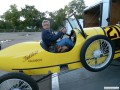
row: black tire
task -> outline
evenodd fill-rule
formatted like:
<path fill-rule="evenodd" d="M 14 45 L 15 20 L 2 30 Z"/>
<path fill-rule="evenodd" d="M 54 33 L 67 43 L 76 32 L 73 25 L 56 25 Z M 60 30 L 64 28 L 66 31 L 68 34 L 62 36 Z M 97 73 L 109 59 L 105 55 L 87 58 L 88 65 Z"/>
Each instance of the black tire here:
<path fill-rule="evenodd" d="M 29 76 L 22 73 L 10 73 L 6 74 L 1 77 L 0 78 L 0 86 L 4 81 L 12 79 L 19 79 L 25 81 L 32 89 L 33 90 L 39 90 L 39 88 L 36 82 L 34 81 L 36 80 L 34 80 Z M 10 88 L 9 90 L 11 90 Z M 27 90 L 26 88 L 25 90 Z M 14 86 L 15 86 L 15 85 L 14 84 Z M 1 89 L 0 88 L 0 90 L 1 90 Z M 21 90 L 22 90 L 22 89 L 21 88 Z"/>
<path fill-rule="evenodd" d="M 101 35 L 98 35 L 94 36 L 87 40 L 83 46 L 81 50 L 80 57 L 81 62 L 84 67 L 88 70 L 94 72 L 102 71 L 103 70 L 108 67 L 113 59 L 114 55 L 114 50 L 115 52 L 114 47 L 114 46 L 112 42 L 108 37 Z M 104 67 L 100 68 L 93 68 L 89 66 L 85 59 L 85 57 L 87 49 L 91 43 L 95 41 L 96 40 L 98 40 L 101 39 L 108 41 L 112 48 L 112 52 L 111 57 L 109 60 L 109 61 Z"/>

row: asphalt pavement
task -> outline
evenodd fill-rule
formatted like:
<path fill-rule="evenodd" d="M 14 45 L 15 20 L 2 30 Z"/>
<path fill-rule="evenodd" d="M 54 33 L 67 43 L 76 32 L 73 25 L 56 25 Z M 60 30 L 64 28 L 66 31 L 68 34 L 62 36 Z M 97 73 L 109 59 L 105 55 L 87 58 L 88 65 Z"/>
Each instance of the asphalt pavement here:
<path fill-rule="evenodd" d="M 100 72 L 91 72 L 85 69 L 84 68 L 72 71 L 61 75 L 60 73 L 59 78 L 59 82 L 60 90 L 106 90 L 103 88 L 108 87 L 120 87 L 120 62 L 116 61 L 113 61 L 112 64 L 117 65 L 119 66 L 115 66 L 111 65 L 107 68 L 104 70 Z M 120 90 L 118 89 L 105 89 L 108 90 Z"/>

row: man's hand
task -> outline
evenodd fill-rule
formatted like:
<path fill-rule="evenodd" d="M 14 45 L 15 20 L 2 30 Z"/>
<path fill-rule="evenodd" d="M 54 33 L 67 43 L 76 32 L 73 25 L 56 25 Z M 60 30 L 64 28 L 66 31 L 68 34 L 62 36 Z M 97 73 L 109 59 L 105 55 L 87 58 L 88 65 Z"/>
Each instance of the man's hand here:
<path fill-rule="evenodd" d="M 60 52 L 58 53 L 62 52 L 66 52 L 70 49 L 66 46 L 57 46 L 56 50 L 57 48 L 57 52 Z"/>
<path fill-rule="evenodd" d="M 66 28 L 64 28 L 60 31 L 63 32 L 65 35 L 67 31 Z"/>
<path fill-rule="evenodd" d="M 62 46 L 61 52 L 67 52 L 69 49 L 67 46 Z"/>

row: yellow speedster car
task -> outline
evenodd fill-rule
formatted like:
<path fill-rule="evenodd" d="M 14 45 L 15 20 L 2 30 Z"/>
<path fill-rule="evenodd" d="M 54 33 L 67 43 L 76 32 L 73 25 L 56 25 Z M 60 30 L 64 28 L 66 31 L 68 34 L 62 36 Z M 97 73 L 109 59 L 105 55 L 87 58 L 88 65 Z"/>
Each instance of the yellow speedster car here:
<path fill-rule="evenodd" d="M 25 42 L 14 45 L 0 51 L 0 70 L 2 70 L 12 72 L 22 72 L 28 75 L 48 74 L 50 72 L 54 73 L 56 72 L 60 72 L 62 68 L 67 68 L 68 70 L 72 70 L 84 67 L 88 70 L 90 71 L 97 72 L 103 70 L 110 65 L 110 64 L 112 60 L 120 57 L 120 42 L 119 44 L 120 38 L 120 26 L 113 26 L 101 27 L 85 28 L 83 29 L 80 24 L 79 21 L 74 14 L 73 14 L 75 21 L 74 23 L 72 22 L 73 16 L 70 21 L 70 17 L 69 16 L 68 21 L 72 29 L 69 38 L 72 39 L 75 44 L 74 48 L 67 52 L 61 53 L 55 53 L 45 50 L 44 45 L 40 42 L 35 42 L 37 41 L 31 42 Z M 1 84 L 0 88 L 4 88 L 4 85 L 8 83 L 5 82 L 14 82 L 19 83 L 19 85 L 13 84 L 11 84 L 11 87 L 5 90 L 25 90 L 20 88 L 22 84 L 26 85 L 26 90 L 38 90 L 33 80 L 32 79 L 30 83 L 30 77 L 27 78 L 26 75 L 17 73 L 11 73 L 13 74 L 8 74 L 2 77 L 1 76 L 0 83 Z M 4 90 L 4 89 L 0 89 L 0 90 Z"/>

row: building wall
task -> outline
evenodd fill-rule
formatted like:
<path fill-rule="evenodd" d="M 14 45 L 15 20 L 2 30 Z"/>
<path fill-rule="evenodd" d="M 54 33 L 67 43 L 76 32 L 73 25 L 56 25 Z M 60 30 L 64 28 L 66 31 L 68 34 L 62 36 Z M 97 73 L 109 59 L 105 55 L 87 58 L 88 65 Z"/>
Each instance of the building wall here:
<path fill-rule="evenodd" d="M 119 23 L 120 25 L 120 0 L 112 0 L 111 7 L 111 16 L 110 25 L 115 25 Z"/>
<path fill-rule="evenodd" d="M 84 18 L 84 27 L 95 27 L 100 26 L 100 7 L 99 9 L 93 10 L 86 12 L 85 11 Z"/>

